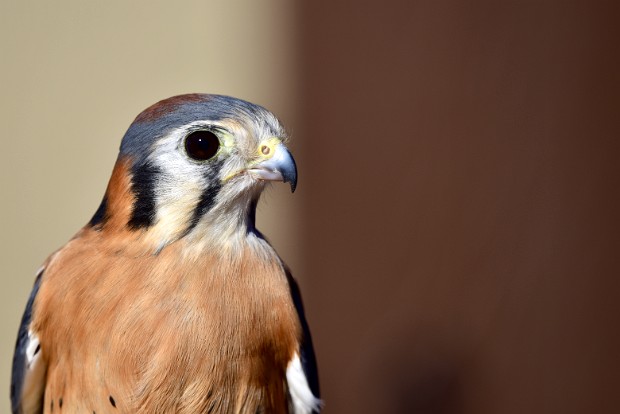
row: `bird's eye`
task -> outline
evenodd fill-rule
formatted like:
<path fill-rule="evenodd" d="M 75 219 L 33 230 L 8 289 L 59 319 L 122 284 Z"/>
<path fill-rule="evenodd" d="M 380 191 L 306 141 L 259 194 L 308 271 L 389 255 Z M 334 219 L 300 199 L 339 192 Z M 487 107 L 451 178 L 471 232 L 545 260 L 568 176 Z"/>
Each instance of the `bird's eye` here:
<path fill-rule="evenodd" d="M 185 139 L 185 149 L 188 156 L 195 160 L 204 161 L 210 159 L 216 155 L 220 146 L 220 142 L 217 136 L 213 132 L 205 130 L 201 130 L 190 133 Z"/>

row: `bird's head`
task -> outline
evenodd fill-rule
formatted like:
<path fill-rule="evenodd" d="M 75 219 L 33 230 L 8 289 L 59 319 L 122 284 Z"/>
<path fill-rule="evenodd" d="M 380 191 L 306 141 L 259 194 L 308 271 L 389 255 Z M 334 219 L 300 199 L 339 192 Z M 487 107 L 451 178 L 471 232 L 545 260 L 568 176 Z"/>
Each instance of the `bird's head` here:
<path fill-rule="evenodd" d="M 274 115 L 262 107 L 239 99 L 219 95 L 191 94 L 173 97 L 162 101 L 144 110 L 130 126 L 122 141 L 118 160 L 102 204 L 90 223 L 97 231 L 116 226 L 132 232 L 147 233 L 154 243 L 162 247 L 183 237 L 203 237 L 207 234 L 220 239 L 252 230 L 255 206 L 266 182 L 281 181 L 290 183 L 291 191 L 295 190 L 297 179 L 295 162 L 285 145 L 286 135 L 282 126 Z"/>

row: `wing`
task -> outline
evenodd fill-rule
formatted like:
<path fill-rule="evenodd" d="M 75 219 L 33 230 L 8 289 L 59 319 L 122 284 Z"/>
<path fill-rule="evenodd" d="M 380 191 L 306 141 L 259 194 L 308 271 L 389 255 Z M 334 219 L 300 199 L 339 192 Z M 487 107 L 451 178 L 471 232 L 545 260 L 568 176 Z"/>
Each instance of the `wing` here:
<path fill-rule="evenodd" d="M 292 298 L 300 320 L 303 332 L 303 336 L 299 351 L 290 362 L 286 372 L 286 376 L 293 407 L 294 414 L 302 414 L 319 413 L 321 406 L 317 366 L 309 327 L 305 316 L 300 292 L 297 284 L 290 273 L 289 269 L 286 269 L 287 276 L 290 288 Z"/>
<path fill-rule="evenodd" d="M 39 340 L 35 334 L 30 330 L 33 304 L 39 289 L 44 269 L 42 268 L 38 273 L 23 316 L 19 330 L 13 361 L 11 387 L 12 414 L 34 414 L 43 412 L 43 394 L 45 387 L 45 381 L 46 365 L 41 356 Z"/>

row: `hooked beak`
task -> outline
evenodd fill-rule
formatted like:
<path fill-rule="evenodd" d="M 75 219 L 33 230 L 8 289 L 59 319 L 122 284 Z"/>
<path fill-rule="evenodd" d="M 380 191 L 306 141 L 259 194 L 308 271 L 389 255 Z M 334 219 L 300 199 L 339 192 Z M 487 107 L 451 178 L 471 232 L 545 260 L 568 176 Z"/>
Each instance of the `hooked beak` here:
<path fill-rule="evenodd" d="M 270 157 L 264 161 L 260 161 L 252 166 L 248 171 L 252 175 L 258 179 L 266 181 L 281 181 L 285 183 L 290 183 L 291 191 L 294 192 L 297 184 L 297 171 L 295 162 L 292 156 L 286 147 L 280 141 L 277 144 L 268 146 L 272 153 Z"/>

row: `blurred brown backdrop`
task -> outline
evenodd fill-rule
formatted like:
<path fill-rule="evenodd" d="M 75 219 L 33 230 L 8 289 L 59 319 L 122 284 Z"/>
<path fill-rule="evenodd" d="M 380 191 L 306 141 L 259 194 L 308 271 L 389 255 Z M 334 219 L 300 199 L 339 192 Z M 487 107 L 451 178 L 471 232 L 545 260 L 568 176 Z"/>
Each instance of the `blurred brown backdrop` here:
<path fill-rule="evenodd" d="M 303 4 L 302 73 L 305 186 L 307 190 L 305 217 L 308 286 L 306 294 L 321 370 L 327 413 L 620 413 L 620 335 L 620 280 L 618 165 L 620 99 L 619 68 L 620 12 L 617 3 L 589 1 L 393 1 L 363 0 L 352 5 L 339 2 L 307 2 Z"/>
<path fill-rule="evenodd" d="M 122 134 L 138 111 L 161 98 L 190 91 L 225 93 L 256 101 L 275 111 L 289 127 L 300 172 L 299 190 L 293 196 L 277 185 L 261 204 L 259 223 L 300 280 L 319 362 L 326 413 L 616 413 L 620 404 L 619 312 L 620 308 L 619 201 L 617 176 L 620 96 L 619 9 L 612 1 L 386 1 L 330 2 L 248 1 L 137 2 L 0 3 L 2 162 L 1 302 L 0 390 L 7 390 L 2 411 L 8 411 L 10 360 L 18 323 L 38 264 L 90 218 L 103 193 Z"/>

